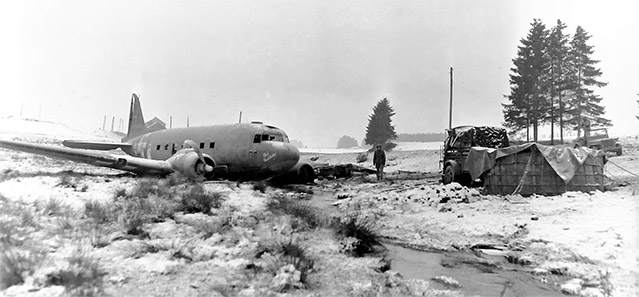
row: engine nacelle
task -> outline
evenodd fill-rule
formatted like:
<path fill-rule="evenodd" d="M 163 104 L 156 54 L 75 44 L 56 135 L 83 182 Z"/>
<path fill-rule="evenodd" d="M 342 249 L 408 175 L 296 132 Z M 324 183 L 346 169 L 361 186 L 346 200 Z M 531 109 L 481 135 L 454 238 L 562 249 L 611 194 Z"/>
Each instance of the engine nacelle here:
<path fill-rule="evenodd" d="M 299 161 L 295 166 L 290 169 L 285 173 L 278 176 L 274 179 L 278 182 L 306 184 L 311 183 L 315 180 L 316 176 L 313 168 L 310 164 Z"/>
<path fill-rule="evenodd" d="M 170 158 L 166 160 L 170 165 L 172 169 L 181 173 L 188 177 L 194 178 L 203 176 L 207 179 L 210 179 L 214 177 L 216 171 L 211 169 L 215 167 L 215 161 L 209 155 L 201 154 L 206 164 L 203 164 L 197 153 L 193 149 L 189 148 L 180 150 Z M 210 170 L 206 170 L 208 166 Z"/>

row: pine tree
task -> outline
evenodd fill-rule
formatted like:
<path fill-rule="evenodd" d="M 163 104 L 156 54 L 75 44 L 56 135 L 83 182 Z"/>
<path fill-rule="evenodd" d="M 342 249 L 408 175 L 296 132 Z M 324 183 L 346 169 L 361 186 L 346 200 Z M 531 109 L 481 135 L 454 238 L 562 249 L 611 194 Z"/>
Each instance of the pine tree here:
<path fill-rule="evenodd" d="M 574 35 L 570 43 L 570 49 L 568 53 L 568 58 L 571 65 L 571 75 L 570 79 L 572 83 L 570 90 L 571 94 L 568 100 L 568 112 L 571 117 L 568 121 L 569 125 L 577 129 L 579 137 L 584 126 L 591 125 L 609 126 L 612 122 L 602 116 L 605 112 L 604 108 L 600 103 L 602 98 L 594 93 L 593 87 L 603 87 L 608 84 L 597 80 L 602 74 L 601 70 L 595 67 L 599 61 L 591 58 L 593 52 L 593 46 L 586 44 L 591 37 L 582 27 L 578 26 Z"/>
<path fill-rule="evenodd" d="M 557 20 L 556 26 L 552 28 L 548 40 L 548 48 L 547 53 L 550 65 L 549 70 L 549 89 L 550 109 L 548 115 L 550 119 L 551 129 L 551 144 L 554 144 L 554 131 L 556 118 L 559 118 L 560 138 L 560 142 L 563 143 L 563 125 L 564 111 L 563 94 L 569 87 L 568 73 L 570 69 L 568 63 L 568 53 L 569 49 L 568 45 L 569 39 L 569 35 L 563 34 L 563 30 L 566 28 L 566 24 L 562 23 L 561 20 Z M 558 114 L 554 113 L 556 109 Z"/>
<path fill-rule="evenodd" d="M 382 144 L 392 139 L 396 139 L 397 137 L 394 127 L 391 122 L 392 122 L 391 117 L 395 115 L 394 109 L 390 105 L 388 98 L 384 98 L 379 101 L 373 109 L 373 113 L 369 117 L 369 122 L 366 131 L 366 135 L 364 141 L 365 144 L 373 145 L 376 144 Z"/>
<path fill-rule="evenodd" d="M 545 92 L 547 81 L 547 69 L 549 66 L 547 51 L 547 37 L 549 33 L 544 24 L 538 19 L 534 19 L 529 32 L 526 38 L 521 40 L 522 45 L 518 47 L 518 55 L 513 61 L 515 67 L 511 69 L 512 73 L 510 76 L 511 94 L 507 96 L 510 103 L 504 105 L 504 112 L 505 126 L 517 130 L 526 127 L 528 141 L 530 137 L 529 126 L 533 125 L 533 139 L 537 142 L 539 124 L 543 123 L 546 118 L 545 114 L 551 109 Z"/>

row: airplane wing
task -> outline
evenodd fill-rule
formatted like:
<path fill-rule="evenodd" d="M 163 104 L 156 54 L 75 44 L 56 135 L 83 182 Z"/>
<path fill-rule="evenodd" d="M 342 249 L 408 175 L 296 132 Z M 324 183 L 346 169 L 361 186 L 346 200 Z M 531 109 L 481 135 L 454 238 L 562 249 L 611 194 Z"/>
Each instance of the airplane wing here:
<path fill-rule="evenodd" d="M 62 144 L 66 147 L 79 149 L 100 150 L 111 150 L 119 148 L 123 150 L 132 147 L 132 144 L 126 143 L 119 143 L 97 142 L 92 142 L 72 140 L 64 140 Z"/>
<path fill-rule="evenodd" d="M 154 175 L 166 175 L 175 171 L 172 167 L 170 163 L 166 161 L 154 160 L 122 155 L 113 155 L 102 152 L 87 151 L 57 146 L 26 143 L 4 140 L 0 140 L 0 148 L 2 148 L 19 151 L 78 162 L 84 163 L 97 166 L 105 167 L 132 172 L 137 174 Z"/>

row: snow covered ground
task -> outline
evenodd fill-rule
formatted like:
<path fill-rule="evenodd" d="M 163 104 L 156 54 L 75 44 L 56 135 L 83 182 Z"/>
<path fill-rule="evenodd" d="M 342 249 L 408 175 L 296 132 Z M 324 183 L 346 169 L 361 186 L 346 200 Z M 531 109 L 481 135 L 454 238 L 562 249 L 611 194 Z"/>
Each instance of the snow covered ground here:
<path fill-rule="evenodd" d="M 261 193 L 248 184 L 209 182 L 203 185 L 206 191 L 222 193 L 226 201 L 210 216 L 199 214 L 180 214 L 173 219 L 145 224 L 149 238 L 134 238 L 117 230 L 92 229 L 91 233 L 82 233 L 87 219 L 81 215 L 89 200 L 112 204 L 118 193 L 127 193 L 145 180 L 113 170 L 8 151 L 0 149 L 0 210 L 0 229 L 7 230 L 31 217 L 36 222 L 25 229 L 15 229 L 12 237 L 0 237 L 8 240 L 39 243 L 48 251 L 47 261 L 37 264 L 35 271 L 23 284 L 5 288 L 0 288 L 0 294 L 11 296 L 61 295 L 64 288 L 46 282 L 46 274 L 65 268 L 65 260 L 78 248 L 100 262 L 105 271 L 104 291 L 114 296 L 127 295 L 165 296 L 201 294 L 255 296 L 280 294 L 273 286 L 287 274 L 276 271 L 271 275 L 256 268 L 272 265 L 253 257 L 265 243 L 278 238 L 295 238 L 304 244 L 316 261 L 316 270 L 309 275 L 315 287 L 286 291 L 289 296 L 363 296 L 381 293 L 390 296 L 421 294 L 443 296 L 476 295 L 462 289 L 437 291 L 429 281 L 402 279 L 394 274 L 377 272 L 380 257 L 352 258 L 340 252 L 344 243 L 336 240 L 330 231 L 320 228 L 294 232 L 292 218 L 273 216 L 264 208 L 272 195 L 299 196 L 291 192 L 273 188 Z M 506 247 L 504 252 L 535 279 L 583 296 L 604 296 L 606 285 L 612 285 L 612 296 L 639 296 L 639 178 L 633 174 L 639 173 L 639 136 L 621 138 L 625 155 L 611 158 L 605 169 L 608 177 L 619 186 L 608 192 L 583 193 L 571 192 L 556 196 L 486 196 L 475 189 L 439 184 L 437 178 L 403 179 L 407 172 L 438 173 L 439 147 L 428 147 L 418 143 L 400 144 L 397 150 L 388 153 L 388 181 L 377 183 L 374 176 L 361 176 L 346 180 L 319 181 L 309 189 L 329 196 L 328 211 L 342 216 L 354 212 L 374 219 L 378 231 L 389 241 L 414 248 L 459 251 L 480 243 Z M 65 139 L 76 139 L 117 141 L 119 136 L 107 131 L 74 128 L 56 124 L 0 118 L 0 138 L 53 143 Z M 317 157 L 319 163 L 356 163 L 357 151 L 336 153 L 308 151 L 303 158 Z M 48 212 L 41 205 L 52 199 L 63 203 L 65 209 L 73 210 L 64 217 Z M 204 238 L 199 230 L 204 225 L 217 225 L 231 224 Z M 107 238 L 107 246 L 94 245 L 97 235 Z M 370 159 L 359 165 L 372 167 Z"/>

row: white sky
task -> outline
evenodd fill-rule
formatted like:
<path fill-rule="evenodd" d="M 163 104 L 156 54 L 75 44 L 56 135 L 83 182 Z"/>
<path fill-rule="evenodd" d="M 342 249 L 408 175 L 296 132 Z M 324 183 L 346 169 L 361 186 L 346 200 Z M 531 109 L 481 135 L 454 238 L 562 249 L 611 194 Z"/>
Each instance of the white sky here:
<path fill-rule="evenodd" d="M 97 128 L 102 126 L 104 116 L 116 117 L 116 129 L 119 119 L 127 119 L 131 93 L 140 94 L 146 120 L 156 116 L 168 123 L 172 115 L 174 127 L 185 126 L 188 115 L 192 126 L 237 122 L 239 111 L 243 111 L 243 121 L 259 120 L 279 127 L 308 146 L 332 147 L 343 134 L 362 140 L 373 105 L 383 97 L 388 97 L 397 113 L 393 120 L 397 132 L 442 132 L 448 126 L 449 67 L 453 66 L 455 79 L 453 124 L 500 125 L 503 120 L 501 105 L 509 92 L 508 77 L 520 40 L 526 36 L 533 18 L 540 18 L 551 28 L 559 17 L 568 26 L 566 33 L 572 34 L 578 24 L 593 36 L 590 40 L 608 86 L 598 90 L 617 134 L 638 134 L 637 108 L 639 67 L 639 20 L 635 1 L 368 1 L 299 1 L 18 1 L 0 3 L 0 116 L 22 116 Z"/>

